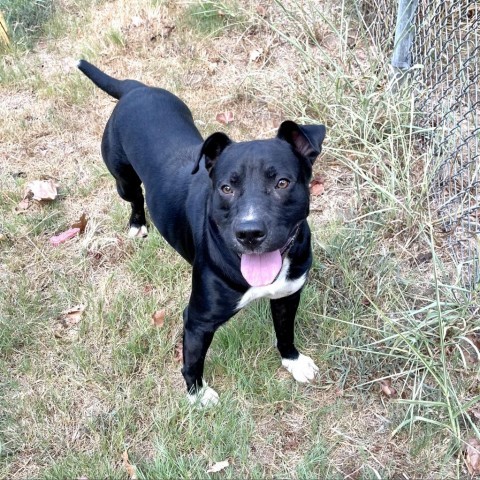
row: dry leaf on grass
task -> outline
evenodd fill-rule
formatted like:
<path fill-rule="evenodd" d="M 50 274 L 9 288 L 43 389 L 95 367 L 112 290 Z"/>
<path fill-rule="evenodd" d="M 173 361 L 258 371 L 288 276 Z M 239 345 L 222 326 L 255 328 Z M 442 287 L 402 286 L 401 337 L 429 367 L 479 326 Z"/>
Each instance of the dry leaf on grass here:
<path fill-rule="evenodd" d="M 65 328 L 73 326 L 79 323 L 81 319 L 83 313 L 85 309 L 84 305 L 79 304 L 61 313 L 60 319 Z"/>
<path fill-rule="evenodd" d="M 325 177 L 321 175 L 316 175 L 310 184 L 310 191 L 311 195 L 318 196 L 323 194 L 325 190 L 324 183 L 325 185 Z"/>
<path fill-rule="evenodd" d="M 80 232 L 80 228 L 71 228 L 57 235 L 50 238 L 50 242 L 52 246 L 57 246 L 66 241 L 77 236 Z"/>
<path fill-rule="evenodd" d="M 227 467 L 229 466 L 229 461 L 228 459 L 220 462 L 218 462 L 216 463 L 210 467 L 207 471 L 207 473 L 214 473 L 219 472 L 223 470 Z"/>
<path fill-rule="evenodd" d="M 86 217 L 86 213 L 82 213 L 78 221 L 74 222 L 71 226 L 72 229 L 77 228 L 79 228 L 79 232 L 80 234 L 84 233 L 86 226 L 88 222 L 88 218 Z"/>
<path fill-rule="evenodd" d="M 227 125 L 233 122 L 234 120 L 234 115 L 232 111 L 225 111 L 225 112 L 217 114 L 216 116 L 216 120 L 221 123 L 225 125 Z"/>
<path fill-rule="evenodd" d="M 163 327 L 165 319 L 166 312 L 165 309 L 163 309 L 156 311 L 152 316 L 152 325 L 158 328 L 159 328 Z"/>
<path fill-rule="evenodd" d="M 473 476 L 480 473 L 480 441 L 476 438 L 471 438 L 465 443 L 467 444 L 465 461 L 469 474 Z"/>
<path fill-rule="evenodd" d="M 31 198 L 28 197 L 30 196 L 25 196 L 19 203 L 16 207 L 15 210 L 17 213 L 21 213 L 28 209 L 30 207 L 31 203 Z"/>
<path fill-rule="evenodd" d="M 69 229 L 57 235 L 50 238 L 50 242 L 52 246 L 57 246 L 78 235 L 84 233 L 88 220 L 85 213 L 83 213 L 78 221 L 74 222 Z"/>
<path fill-rule="evenodd" d="M 263 49 L 254 49 L 250 51 L 249 58 L 250 62 L 255 62 L 259 60 L 263 54 L 264 53 Z"/>
<path fill-rule="evenodd" d="M 154 290 L 154 286 L 150 284 L 148 284 L 143 287 L 143 293 L 146 294 L 150 294 Z"/>
<path fill-rule="evenodd" d="M 136 467 L 129 462 L 128 452 L 126 450 L 122 455 L 122 462 L 130 480 L 137 480 L 138 478 L 136 470 Z"/>
<path fill-rule="evenodd" d="M 183 360 L 183 344 L 181 340 L 180 341 L 180 342 L 175 345 L 174 358 L 174 360 L 178 363 L 182 362 Z"/>
<path fill-rule="evenodd" d="M 29 208 L 33 200 L 40 202 L 45 201 L 50 201 L 55 199 L 57 195 L 57 186 L 55 182 L 51 180 L 35 180 L 27 184 L 23 197 L 15 209 L 16 213 L 22 213 Z"/>
<path fill-rule="evenodd" d="M 35 180 L 27 184 L 27 190 L 25 196 L 30 192 L 34 193 L 33 194 L 33 200 L 39 201 L 52 200 L 56 199 L 57 193 L 57 186 L 53 180 L 49 179 L 50 180 Z"/>
<path fill-rule="evenodd" d="M 133 27 L 139 27 L 145 24 L 145 22 L 141 17 L 137 16 L 133 16 L 131 19 L 131 23 Z"/>
<path fill-rule="evenodd" d="M 396 389 L 391 386 L 391 381 L 388 379 L 384 379 L 386 380 L 381 380 L 379 381 L 381 390 L 387 397 L 391 398 L 395 398 L 397 397 L 397 393 Z"/>
<path fill-rule="evenodd" d="M 62 338 L 66 332 L 75 334 L 74 327 L 80 323 L 85 307 L 85 306 L 80 304 L 62 312 L 58 318 L 59 322 L 56 326 L 54 332 L 55 337 Z M 70 331 L 68 330 L 73 329 Z"/>
<path fill-rule="evenodd" d="M 267 16 L 267 12 L 266 8 L 260 5 L 256 7 L 257 14 L 262 17 L 265 18 Z"/>

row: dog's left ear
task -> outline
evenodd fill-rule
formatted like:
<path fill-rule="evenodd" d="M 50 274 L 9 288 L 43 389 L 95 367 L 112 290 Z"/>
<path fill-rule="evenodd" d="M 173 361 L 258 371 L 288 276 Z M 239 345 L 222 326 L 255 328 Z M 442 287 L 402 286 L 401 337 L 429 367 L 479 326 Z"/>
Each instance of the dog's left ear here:
<path fill-rule="evenodd" d="M 232 143 L 232 140 L 225 134 L 221 132 L 216 132 L 209 136 L 204 142 L 199 155 L 196 161 L 193 169 L 191 173 L 194 174 L 199 170 L 199 165 L 201 160 L 204 155 L 205 158 L 205 166 L 209 174 L 210 173 L 217 160 L 219 156 L 226 147 Z"/>
<path fill-rule="evenodd" d="M 301 126 L 292 121 L 284 121 L 280 126 L 276 137 L 288 142 L 298 154 L 309 160 L 312 165 L 317 157 L 321 152 L 322 144 L 326 134 L 326 127 L 323 125 L 303 125 Z"/>

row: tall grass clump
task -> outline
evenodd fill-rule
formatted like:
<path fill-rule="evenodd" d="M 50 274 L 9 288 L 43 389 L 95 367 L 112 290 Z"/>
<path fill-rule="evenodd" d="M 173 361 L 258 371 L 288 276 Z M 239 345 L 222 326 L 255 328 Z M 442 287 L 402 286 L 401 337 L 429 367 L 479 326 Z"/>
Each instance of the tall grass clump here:
<path fill-rule="evenodd" d="M 391 402 L 393 435 L 417 432 L 417 425 L 424 425 L 448 439 L 455 452 L 469 434 L 479 435 L 471 409 L 479 399 L 478 391 L 471 388 L 478 370 L 478 310 L 472 301 L 472 293 L 462 286 L 457 267 L 443 249 L 444 235 L 435 214 L 430 187 L 436 167 L 434 154 L 417 140 L 422 132 L 416 125 L 414 90 L 407 85 L 394 90 L 389 86 L 388 54 L 375 46 L 347 1 L 327 6 L 321 2 L 277 1 L 275 11 L 267 18 L 259 16 L 258 20 L 278 38 L 296 50 L 295 58 L 285 58 L 285 67 L 276 79 L 257 76 L 250 86 L 252 94 L 265 100 L 301 123 L 327 123 L 328 137 L 321 160 L 344 171 L 350 182 L 350 194 L 344 199 L 345 214 L 333 227 L 319 226 L 315 242 L 320 271 L 311 277 L 319 303 L 329 297 L 318 320 L 329 324 L 319 328 L 318 340 L 330 349 L 332 365 L 342 362 L 349 373 L 343 384 L 355 391 L 387 384 L 392 390 L 385 390 Z M 328 194 L 336 196 L 333 184 Z M 322 164 L 314 167 L 321 172 Z"/>
<path fill-rule="evenodd" d="M 0 9 L 3 13 L 6 21 L 8 25 L 13 44 L 18 47 L 28 49 L 32 47 L 37 39 L 44 33 L 44 26 L 53 16 L 55 9 L 54 0 L 0 0 Z"/>

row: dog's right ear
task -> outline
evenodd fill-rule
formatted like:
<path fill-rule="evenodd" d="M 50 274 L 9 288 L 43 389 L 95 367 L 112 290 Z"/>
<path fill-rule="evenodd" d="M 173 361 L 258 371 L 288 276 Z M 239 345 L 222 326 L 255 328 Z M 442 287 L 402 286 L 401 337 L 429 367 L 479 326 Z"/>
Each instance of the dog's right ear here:
<path fill-rule="evenodd" d="M 226 147 L 232 143 L 232 140 L 225 134 L 221 132 L 216 132 L 209 136 L 204 142 L 199 155 L 196 161 L 193 169 L 191 173 L 194 174 L 199 170 L 199 165 L 201 160 L 204 155 L 205 158 L 205 167 L 209 173 L 209 175 L 219 156 Z"/>

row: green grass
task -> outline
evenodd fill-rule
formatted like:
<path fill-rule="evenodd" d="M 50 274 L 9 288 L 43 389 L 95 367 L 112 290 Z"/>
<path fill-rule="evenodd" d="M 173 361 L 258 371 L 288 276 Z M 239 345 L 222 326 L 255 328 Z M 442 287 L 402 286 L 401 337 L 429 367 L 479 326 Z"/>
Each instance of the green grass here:
<path fill-rule="evenodd" d="M 44 26 L 53 15 L 55 11 L 54 2 L 51 0 L 0 0 L 0 11 L 4 12 L 5 18 L 14 44 L 21 48 L 31 48 L 36 40 L 45 33 Z"/>
<path fill-rule="evenodd" d="M 374 383 L 371 379 L 387 376 L 401 381 L 404 398 L 397 401 L 404 417 L 394 426 L 393 434 L 412 429 L 414 424 L 421 423 L 448 438 L 454 451 L 472 429 L 478 436 L 477 427 L 465 413 L 479 398 L 474 395 L 462 400 L 459 393 L 462 389 L 457 370 L 458 357 L 449 350 L 456 343 L 446 332 L 466 332 L 479 327 L 469 301 L 439 258 L 434 218 L 428 207 L 431 174 L 435 169 L 430 158 L 417 150 L 414 110 L 408 92 L 395 96 L 379 86 L 386 85 L 386 79 L 374 74 L 381 59 L 371 58 L 361 83 L 349 52 L 336 52 L 333 59 L 313 34 L 312 12 L 306 13 L 299 3 L 285 12 L 296 29 L 304 31 L 313 48 L 294 36 L 284 34 L 273 21 L 269 26 L 295 48 L 302 57 L 306 73 L 299 79 L 282 78 L 291 94 L 271 99 L 268 90 L 257 84 L 257 90 L 293 116 L 312 123 L 326 117 L 330 127 L 327 154 L 353 173 L 357 188 L 355 192 L 356 216 L 345 231 L 338 229 L 325 246 L 325 263 L 335 268 L 321 273 L 329 280 L 319 285 L 320 296 L 329 294 L 329 301 L 324 315 L 341 322 L 335 331 L 336 358 L 350 366 L 347 381 L 355 388 Z M 420 244 L 433 255 L 432 274 L 426 278 L 409 265 L 409 249 Z M 337 23 L 319 6 L 314 8 L 314 17 L 327 23 L 338 37 L 339 46 L 345 42 L 353 25 L 346 22 Z M 395 247 L 405 245 L 403 252 Z"/>
<path fill-rule="evenodd" d="M 204 0 L 192 3 L 185 11 L 183 15 L 183 22 L 187 28 L 191 28 L 201 35 L 214 36 L 224 35 L 226 31 L 245 28 L 251 18 L 241 9 L 241 3 L 234 0 L 225 1 L 209 0 Z"/>

